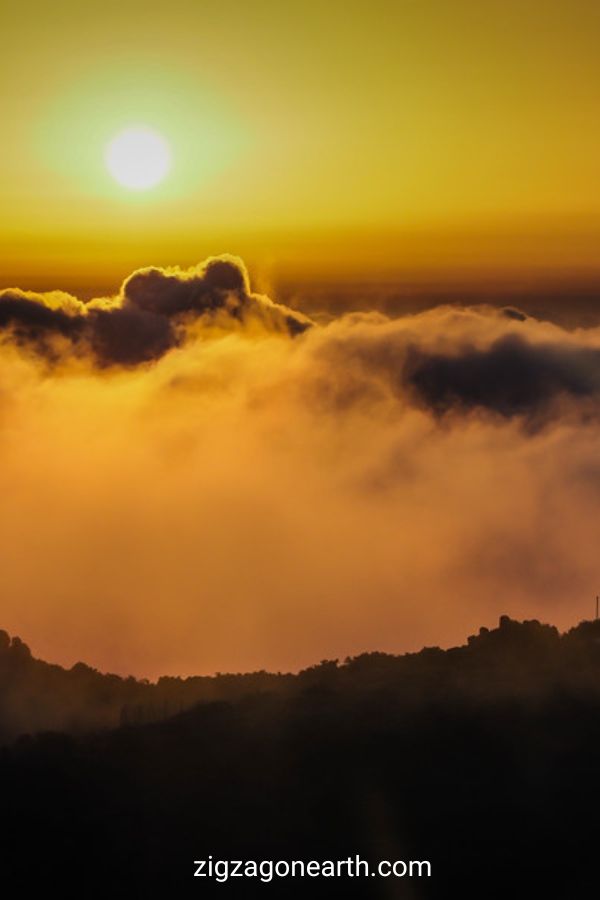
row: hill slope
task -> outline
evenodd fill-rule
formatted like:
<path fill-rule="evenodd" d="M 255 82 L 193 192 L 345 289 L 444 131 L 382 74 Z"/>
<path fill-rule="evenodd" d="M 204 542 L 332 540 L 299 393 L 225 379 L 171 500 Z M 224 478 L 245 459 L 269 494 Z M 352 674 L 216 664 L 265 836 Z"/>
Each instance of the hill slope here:
<path fill-rule="evenodd" d="M 35 878 L 29 861 L 35 853 L 35 870 L 86 897 L 117 886 L 138 896 L 171 896 L 204 895 L 299 897 L 516 898 L 589 896 L 596 881 L 596 836 L 585 824 L 600 800 L 596 768 L 600 743 L 600 623 L 583 623 L 565 635 L 536 622 L 518 623 L 503 617 L 499 629 L 483 630 L 462 647 L 446 651 L 431 649 L 399 657 L 369 653 L 339 665 L 329 660 L 294 676 L 227 676 L 228 699 L 200 703 L 162 721 L 126 724 L 92 734 L 46 734 L 22 738 L 0 752 L 0 787 L 5 821 L 11 825 L 3 845 L 5 876 Z M 193 880 L 193 859 L 343 859 L 357 854 L 366 859 L 430 859 L 434 876 L 415 879 L 287 879 L 265 884 L 253 879 L 224 884 Z M 21 682 L 33 697 L 34 684 L 76 684 L 85 676 L 111 690 L 115 710 L 141 696 L 151 704 L 162 688 L 74 670 L 49 671 L 14 642 L 1 650 L 3 699 L 10 684 L 14 703 Z M 169 680 L 170 698 L 192 696 L 188 683 Z"/>

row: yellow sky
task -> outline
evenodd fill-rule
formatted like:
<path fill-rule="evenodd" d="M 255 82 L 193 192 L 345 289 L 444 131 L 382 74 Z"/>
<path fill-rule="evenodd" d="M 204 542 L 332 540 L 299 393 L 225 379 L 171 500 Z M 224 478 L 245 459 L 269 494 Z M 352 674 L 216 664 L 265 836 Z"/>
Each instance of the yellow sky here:
<path fill-rule="evenodd" d="M 209 253 L 240 252 L 259 267 L 323 273 L 529 269 L 534 271 L 596 273 L 596 241 L 600 234 L 600 123 L 597 113 L 600 96 L 600 8 L 589 0 L 570 1 L 374 0 L 370 2 L 174 1 L 167 4 L 127 0 L 3 3 L 0 74 L 3 134 L 0 179 L 0 262 L 2 282 L 35 286 L 105 284 L 144 263 L 191 263 Z M 172 143 L 173 174 L 154 190 L 135 195 L 111 180 L 102 161 L 105 145 L 123 126 L 140 123 L 156 128 Z"/>

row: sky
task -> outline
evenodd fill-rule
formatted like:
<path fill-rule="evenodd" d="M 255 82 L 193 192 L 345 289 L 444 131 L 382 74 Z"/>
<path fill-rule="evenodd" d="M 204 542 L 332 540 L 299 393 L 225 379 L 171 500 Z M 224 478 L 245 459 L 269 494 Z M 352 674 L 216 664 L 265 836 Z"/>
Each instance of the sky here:
<path fill-rule="evenodd" d="M 3 133 L 0 190 L 0 625 L 48 660 L 149 677 L 257 669 L 288 670 L 373 649 L 395 652 L 456 643 L 503 613 L 569 627 L 592 612 L 597 583 L 600 365 L 597 246 L 600 235 L 598 5 L 588 2 L 302 2 L 75 2 L 3 4 L 0 90 Z M 106 165 L 107 148 L 131 129 L 151 129 L 170 147 L 171 167 L 160 183 L 141 191 L 116 181 Z"/>
<path fill-rule="evenodd" d="M 0 187 L 0 266 L 4 283 L 38 289 L 68 288 L 86 295 L 110 290 L 132 270 L 148 263 L 191 266 L 212 253 L 240 253 L 265 284 L 279 279 L 388 279 L 403 276 L 430 281 L 534 277 L 545 282 L 564 278 L 596 279 L 600 212 L 598 179 L 600 63 L 597 52 L 600 12 L 595 2 L 437 0 L 301 3 L 175 0 L 168 4 L 116 0 L 83 4 L 70 0 L 9 2 L 2 8 L 1 111 L 4 135 Z M 136 196 L 115 183 L 105 169 L 102 150 L 120 128 L 138 121 L 156 128 L 172 143 L 173 172 L 158 189 Z"/>

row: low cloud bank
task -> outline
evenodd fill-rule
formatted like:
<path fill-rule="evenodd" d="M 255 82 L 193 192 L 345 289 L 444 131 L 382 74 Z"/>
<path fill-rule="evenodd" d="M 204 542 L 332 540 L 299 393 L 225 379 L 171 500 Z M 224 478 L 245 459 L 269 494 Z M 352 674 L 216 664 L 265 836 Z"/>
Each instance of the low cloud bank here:
<path fill-rule="evenodd" d="M 38 295 L 12 289 L 0 293 L 0 482 L 4 514 L 0 523 L 0 556 L 6 595 L 1 626 L 24 637 L 38 655 L 68 663 L 81 658 L 102 668 L 146 674 L 289 668 L 377 648 L 392 651 L 453 642 L 500 613 L 551 619 L 563 628 L 585 615 L 597 588 L 596 518 L 600 487 L 600 328 L 568 330 L 508 308 L 446 306 L 398 319 L 367 311 L 339 317 L 324 326 L 251 290 L 244 265 L 234 257 L 217 257 L 189 271 L 142 269 L 127 279 L 116 297 L 83 302 L 62 293 Z"/>

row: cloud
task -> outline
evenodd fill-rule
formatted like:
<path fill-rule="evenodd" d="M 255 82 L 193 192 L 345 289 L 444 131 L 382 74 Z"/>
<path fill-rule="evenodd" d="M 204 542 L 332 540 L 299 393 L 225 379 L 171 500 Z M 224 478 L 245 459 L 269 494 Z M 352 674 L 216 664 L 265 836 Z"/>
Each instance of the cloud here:
<path fill-rule="evenodd" d="M 467 409 L 477 407 L 494 411 L 506 417 L 544 413 L 558 397 L 575 398 L 597 397 L 600 391 L 600 348 L 564 346 L 558 343 L 532 344 L 522 337 L 512 334 L 499 338 L 486 348 L 465 347 L 457 354 L 424 354 L 415 349 L 407 358 L 405 379 L 421 400 L 439 414 L 459 405 Z"/>
<path fill-rule="evenodd" d="M 58 292 L 42 295 L 12 289 L 0 292 L 0 331 L 8 332 L 13 341 L 20 345 L 31 344 L 42 355 L 50 354 L 52 340 L 58 336 L 74 341 L 78 341 L 83 329 L 85 307 L 78 301 L 69 295 Z"/>
<path fill-rule="evenodd" d="M 260 668 L 284 669 L 371 649 L 397 651 L 456 641 L 502 614 L 551 619 L 564 628 L 585 614 L 597 588 L 596 518 L 600 487 L 600 427 L 598 423 L 600 328 L 568 329 L 504 308 L 445 306 L 393 318 L 372 311 L 340 316 L 321 326 L 251 290 L 243 263 L 223 256 L 188 271 L 144 269 L 130 277 L 116 297 L 83 302 L 64 294 L 35 295 L 11 289 L 0 298 L 0 326 L 4 335 L 0 356 L 0 559 L 5 597 L 0 627 L 23 636 L 37 655 L 69 664 L 81 658 L 100 668 L 150 675 Z"/>
<path fill-rule="evenodd" d="M 594 329 L 573 333 L 528 317 L 518 311 L 485 307 L 459 308 L 441 307 L 422 314 L 391 320 L 378 314 L 349 316 L 322 330 L 316 360 L 329 368 L 322 372 L 322 381 L 328 385 L 321 393 L 340 408 L 350 403 L 373 402 L 375 396 L 389 395 L 401 405 L 410 404 L 427 410 L 438 417 L 474 411 L 523 420 L 527 425 L 541 425 L 549 418 L 575 413 L 597 415 L 600 392 L 600 342 Z"/>
<path fill-rule="evenodd" d="M 125 281 L 117 297 L 83 302 L 72 296 L 58 292 L 39 294 L 12 289 L 0 292 L 0 330 L 8 334 L 10 339 L 21 345 L 28 345 L 41 356 L 53 361 L 67 354 L 92 355 L 97 365 L 133 365 L 156 360 L 186 340 L 189 332 L 200 320 L 204 328 L 264 330 L 287 335 L 301 334 L 311 324 L 308 318 L 251 291 L 247 272 L 242 261 L 234 256 L 212 257 L 191 270 L 148 268 L 135 272 Z"/>

